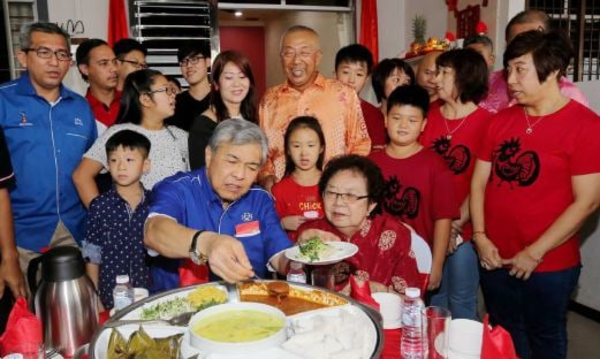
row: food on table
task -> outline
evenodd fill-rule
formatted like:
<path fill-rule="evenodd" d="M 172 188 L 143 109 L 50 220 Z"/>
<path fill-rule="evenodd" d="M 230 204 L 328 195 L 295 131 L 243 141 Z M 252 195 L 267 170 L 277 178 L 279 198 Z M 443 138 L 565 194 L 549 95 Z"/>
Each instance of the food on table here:
<path fill-rule="evenodd" d="M 214 314 L 200 320 L 194 324 L 192 329 L 194 333 L 206 339 L 217 342 L 230 343 L 242 343 L 255 341 L 269 337 L 280 331 L 285 324 L 285 320 L 273 314 L 255 310 L 232 310 Z"/>
<path fill-rule="evenodd" d="M 299 252 L 301 256 L 311 262 L 322 260 L 335 251 L 335 248 L 332 247 L 324 242 L 318 237 L 314 237 L 299 245 Z"/>
<path fill-rule="evenodd" d="M 109 344 L 107 354 L 107 359 L 125 359 L 144 358 L 151 359 L 155 358 L 166 359 L 179 359 L 183 335 L 182 333 L 163 338 L 153 338 L 148 335 L 141 325 L 139 329 L 131 334 L 128 341 L 126 343 L 119 330 L 113 329 L 109 340 Z"/>
<path fill-rule="evenodd" d="M 166 320 L 183 313 L 193 311 L 199 311 L 214 305 L 225 303 L 227 300 L 227 296 L 224 291 L 212 286 L 202 286 L 187 295 L 187 297 L 179 297 L 164 301 L 142 309 L 140 316 L 141 319 L 147 320 L 162 319 Z"/>
<path fill-rule="evenodd" d="M 290 321 L 291 337 L 281 345 L 283 349 L 305 358 L 318 358 L 335 359 L 339 358 L 350 359 L 366 359 L 371 357 L 369 340 L 364 331 L 364 322 L 350 311 L 348 307 L 343 308 L 337 308 L 326 314 L 297 318 Z"/>
<path fill-rule="evenodd" d="M 287 297 L 278 297 L 270 295 L 268 283 L 254 282 L 245 282 L 238 284 L 238 289 L 241 301 L 246 302 L 253 302 L 267 304 L 276 307 L 282 311 L 287 315 L 292 315 L 317 309 L 349 304 L 346 300 L 339 296 L 318 290 L 304 290 L 290 285 Z"/>

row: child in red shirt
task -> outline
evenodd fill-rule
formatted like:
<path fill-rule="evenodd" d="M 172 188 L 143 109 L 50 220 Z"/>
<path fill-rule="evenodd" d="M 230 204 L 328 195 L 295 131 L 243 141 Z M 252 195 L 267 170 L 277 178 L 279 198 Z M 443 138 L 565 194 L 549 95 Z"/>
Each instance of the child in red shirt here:
<path fill-rule="evenodd" d="M 309 116 L 300 116 L 291 121 L 286 131 L 284 140 L 285 146 L 286 166 L 284 178 L 272 188 L 272 193 L 276 201 L 276 210 L 281 219 L 282 227 L 287 231 L 289 238 L 295 241 L 297 236 L 296 229 L 306 221 L 324 217 L 322 202 L 318 188 L 318 184 L 323 166 L 325 149 L 325 141 L 322 129 L 317 119 Z"/>
<path fill-rule="evenodd" d="M 389 97 L 385 124 L 390 141 L 384 151 L 372 153 L 370 157 L 382 170 L 386 184 L 382 208 L 386 214 L 394 216 L 410 226 L 432 246 L 433 261 L 428 287 L 429 291 L 438 288 L 442 279 L 442 271 L 449 239 L 452 220 L 460 216 L 458 203 L 455 199 L 452 182 L 452 174 L 441 158 L 430 150 L 424 148 L 417 140 L 426 125 L 426 116 L 429 104 L 429 97 L 426 91 L 418 86 L 401 86 L 394 90 Z"/>

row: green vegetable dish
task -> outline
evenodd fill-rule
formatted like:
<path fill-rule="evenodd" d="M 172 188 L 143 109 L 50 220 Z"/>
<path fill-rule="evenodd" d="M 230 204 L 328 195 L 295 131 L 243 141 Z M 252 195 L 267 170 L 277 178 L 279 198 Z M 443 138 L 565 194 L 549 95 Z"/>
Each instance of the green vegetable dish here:
<path fill-rule="evenodd" d="M 332 247 L 324 242 L 318 237 L 313 237 L 299 246 L 299 251 L 302 257 L 306 258 L 309 262 L 313 262 L 321 260 L 332 251 Z"/>

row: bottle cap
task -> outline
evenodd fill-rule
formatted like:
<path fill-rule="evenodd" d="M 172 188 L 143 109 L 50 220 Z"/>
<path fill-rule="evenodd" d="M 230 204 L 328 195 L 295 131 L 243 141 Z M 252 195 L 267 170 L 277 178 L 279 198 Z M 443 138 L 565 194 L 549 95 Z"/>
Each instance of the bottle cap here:
<path fill-rule="evenodd" d="M 420 290 L 421 289 L 417 288 L 410 287 L 405 289 L 405 296 L 411 298 L 419 298 L 420 296 Z"/>
<path fill-rule="evenodd" d="M 293 261 L 292 261 L 290 265 L 291 268 L 294 269 L 301 269 L 303 268 L 303 264 L 299 262 Z"/>
<path fill-rule="evenodd" d="M 116 283 L 119 284 L 124 284 L 129 282 L 129 276 L 127 275 L 117 275 L 116 279 Z"/>

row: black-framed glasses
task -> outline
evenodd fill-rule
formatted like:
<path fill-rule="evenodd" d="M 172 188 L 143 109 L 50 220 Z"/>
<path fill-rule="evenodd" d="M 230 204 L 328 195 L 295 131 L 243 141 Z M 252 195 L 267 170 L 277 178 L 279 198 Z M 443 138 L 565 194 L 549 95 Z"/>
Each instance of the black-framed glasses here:
<path fill-rule="evenodd" d="M 27 53 L 31 51 L 35 52 L 38 57 L 46 60 L 51 59 L 54 55 L 60 61 L 70 61 L 72 58 L 72 54 L 67 50 L 59 50 L 53 51 L 52 49 L 45 47 L 39 47 L 35 48 L 27 48 L 22 50 Z"/>
<path fill-rule="evenodd" d="M 323 197 L 324 199 L 332 201 L 338 198 L 342 201 L 349 204 L 354 203 L 358 201 L 369 197 L 368 195 L 364 195 L 360 196 L 355 194 L 349 193 L 341 193 L 328 190 L 323 191 Z"/>
<path fill-rule="evenodd" d="M 200 60 L 204 60 L 206 58 L 205 57 L 201 55 L 197 55 L 192 57 L 187 57 L 185 58 L 181 61 L 179 63 L 181 67 L 186 67 L 189 65 L 193 66 L 199 63 Z"/>
<path fill-rule="evenodd" d="M 149 95 L 151 95 L 157 93 L 161 93 L 163 92 L 167 94 L 168 95 L 175 95 L 177 94 L 177 90 L 172 86 L 167 86 L 167 87 L 160 89 L 144 92 Z"/>
<path fill-rule="evenodd" d="M 141 69 L 146 69 L 148 68 L 148 64 L 146 63 L 142 63 L 135 60 L 120 59 L 116 59 L 119 61 L 123 63 L 127 63 L 131 64 L 134 68 L 138 70 Z"/>

